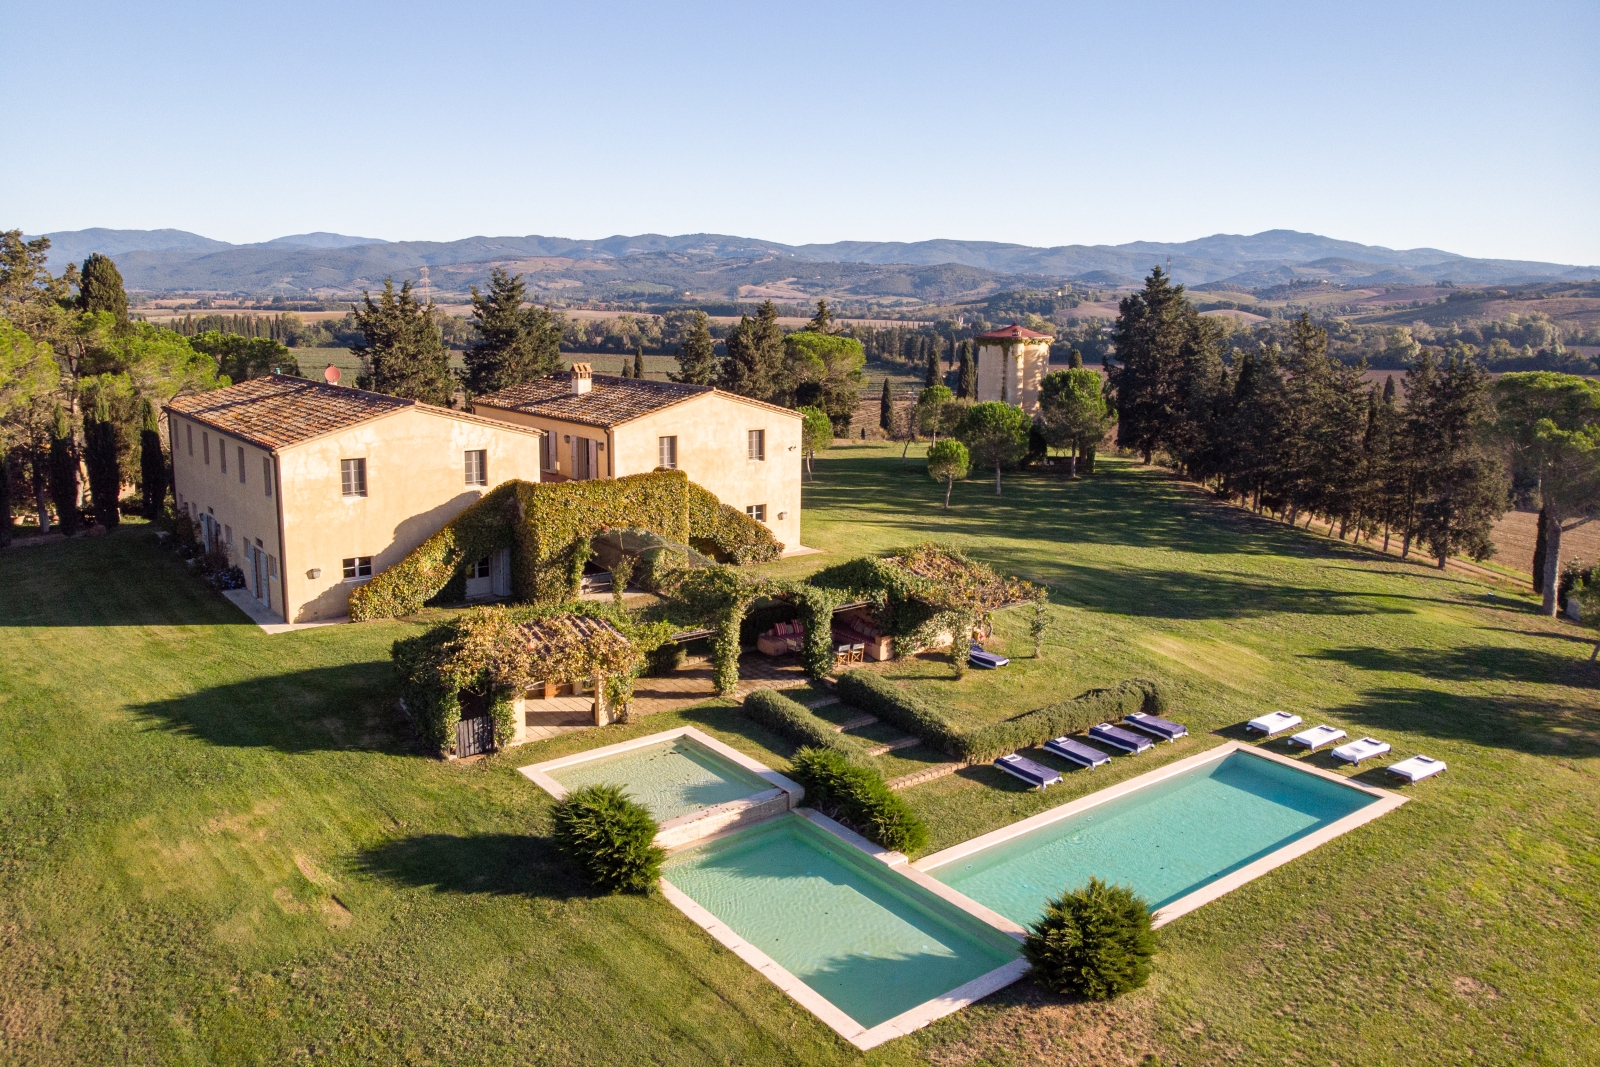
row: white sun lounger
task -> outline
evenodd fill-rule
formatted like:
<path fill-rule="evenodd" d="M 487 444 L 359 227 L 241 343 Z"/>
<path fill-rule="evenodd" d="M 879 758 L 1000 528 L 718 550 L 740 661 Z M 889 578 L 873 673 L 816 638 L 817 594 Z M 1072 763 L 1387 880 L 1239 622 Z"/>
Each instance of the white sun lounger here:
<path fill-rule="evenodd" d="M 1446 762 L 1421 755 L 1417 755 L 1387 767 L 1388 773 L 1413 783 L 1442 772 L 1446 769 Z"/>
<path fill-rule="evenodd" d="M 1247 724 L 1248 730 L 1270 736 L 1280 733 L 1302 723 L 1302 717 L 1281 711 L 1276 711 L 1267 715 L 1250 720 Z"/>
<path fill-rule="evenodd" d="M 1331 755 L 1336 759 L 1356 765 L 1365 760 L 1388 752 L 1392 749 L 1389 744 L 1370 737 L 1365 737 L 1338 747 L 1332 750 Z"/>
<path fill-rule="evenodd" d="M 1290 739 L 1290 744 L 1304 747 L 1313 752 L 1323 745 L 1337 741 L 1346 737 L 1346 732 L 1325 723 L 1293 735 Z"/>

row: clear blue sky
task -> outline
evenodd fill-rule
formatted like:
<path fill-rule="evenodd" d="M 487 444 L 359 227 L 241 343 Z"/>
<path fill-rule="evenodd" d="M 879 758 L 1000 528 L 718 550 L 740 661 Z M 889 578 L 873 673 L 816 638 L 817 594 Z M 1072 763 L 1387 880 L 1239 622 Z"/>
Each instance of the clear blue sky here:
<path fill-rule="evenodd" d="M 1040 245 L 1166 240 L 1285 227 L 1393 247 L 1433 246 L 1471 255 L 1600 264 L 1600 3 L 933 4 L 752 4 L 70 3 L 0 0 L 0 225 L 35 232 L 88 227 L 175 227 L 238 242 L 318 229 L 395 239 L 451 239 L 478 234 L 729 233 L 781 241 L 985 239 Z"/>

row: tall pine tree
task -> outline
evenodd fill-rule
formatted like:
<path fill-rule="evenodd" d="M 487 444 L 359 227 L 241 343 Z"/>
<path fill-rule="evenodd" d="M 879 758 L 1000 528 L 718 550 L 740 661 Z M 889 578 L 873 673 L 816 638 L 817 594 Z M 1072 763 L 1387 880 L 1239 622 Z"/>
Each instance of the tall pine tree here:
<path fill-rule="evenodd" d="M 418 302 L 408 279 L 397 293 L 389 277 L 376 303 L 369 292 L 363 292 L 364 306 L 351 308 L 364 342 L 349 349 L 362 361 L 363 369 L 357 380 L 360 388 L 437 405 L 449 405 L 452 393 L 447 357 L 431 301 L 426 307 Z"/>
<path fill-rule="evenodd" d="M 725 389 L 757 400 L 770 401 L 784 391 L 784 380 L 782 331 L 775 305 L 769 300 L 760 304 L 755 319 L 745 315 L 729 334 L 725 342 L 728 355 L 721 369 L 720 385 Z"/>
<path fill-rule="evenodd" d="M 1443 570 L 1449 557 L 1462 552 L 1476 559 L 1486 558 L 1494 552 L 1489 530 L 1508 507 L 1509 481 L 1503 464 L 1483 446 L 1482 437 L 1490 415 L 1488 375 L 1465 349 L 1457 349 L 1446 354 L 1428 388 L 1416 393 L 1408 388 L 1408 407 L 1416 410 L 1417 442 L 1424 474 L 1425 493 L 1419 512 L 1418 532 Z"/>
<path fill-rule="evenodd" d="M 1156 451 L 1165 448 L 1180 417 L 1182 403 L 1180 384 L 1183 345 L 1190 339 L 1192 310 L 1183 297 L 1183 286 L 1173 286 L 1160 267 L 1154 267 L 1142 291 L 1122 299 L 1113 333 L 1118 367 L 1108 364 L 1118 412 L 1118 443 L 1139 452 L 1148 464 Z"/>
<path fill-rule="evenodd" d="M 678 372 L 669 376 L 673 381 L 700 385 L 710 385 L 719 380 L 720 372 L 712 338 L 709 329 L 709 319 L 703 311 L 695 310 L 692 315 L 692 320 L 677 353 Z"/>
<path fill-rule="evenodd" d="M 128 321 L 128 303 L 123 281 L 118 269 L 110 258 L 99 253 L 93 253 L 83 262 L 79 282 L 80 291 L 79 304 L 83 310 L 89 312 L 109 312 L 114 316 L 119 326 L 127 325 Z"/>
<path fill-rule="evenodd" d="M 480 338 L 464 354 L 466 387 L 471 395 L 483 395 L 560 371 L 562 364 L 559 347 L 560 329 L 548 308 L 522 308 L 527 293 L 521 275 L 512 276 L 498 267 L 491 270 L 488 292 L 481 295 L 476 286 L 472 287 L 473 323 Z"/>

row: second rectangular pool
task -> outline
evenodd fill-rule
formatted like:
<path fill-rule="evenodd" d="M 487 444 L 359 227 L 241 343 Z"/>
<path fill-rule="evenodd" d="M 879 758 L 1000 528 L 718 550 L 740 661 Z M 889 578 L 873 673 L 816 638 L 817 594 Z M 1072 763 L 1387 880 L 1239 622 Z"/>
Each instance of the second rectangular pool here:
<path fill-rule="evenodd" d="M 1047 900 L 1086 883 L 1091 875 L 1132 888 L 1158 912 L 1321 831 L 1341 832 L 1360 820 L 1351 816 L 1384 812 L 1402 799 L 1378 790 L 1356 786 L 1235 745 L 1183 761 L 1189 765 L 1148 784 L 1128 783 L 1114 797 L 1097 802 L 1094 796 L 926 858 L 915 868 L 1021 927 L 1040 918 Z"/>

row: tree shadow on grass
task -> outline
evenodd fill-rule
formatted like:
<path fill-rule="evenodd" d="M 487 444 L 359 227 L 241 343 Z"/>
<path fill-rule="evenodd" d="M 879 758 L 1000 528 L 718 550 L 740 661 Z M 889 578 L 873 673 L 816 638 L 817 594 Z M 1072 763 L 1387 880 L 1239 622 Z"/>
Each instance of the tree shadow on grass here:
<path fill-rule="evenodd" d="M 355 863 L 358 870 L 391 883 L 443 893 L 541 897 L 559 899 L 595 895 L 570 862 L 558 852 L 551 839 L 526 834 L 484 833 L 463 835 L 427 834 L 392 841 L 357 853 Z"/>
<path fill-rule="evenodd" d="M 1573 704 L 1515 696 L 1468 696 L 1417 688 L 1392 687 L 1369 691 L 1358 703 L 1330 709 L 1330 713 L 1360 724 L 1376 733 L 1393 730 L 1439 738 L 1466 741 L 1490 748 L 1510 749 L 1534 755 L 1589 759 L 1600 754 L 1600 711 L 1591 704 Z"/>
<path fill-rule="evenodd" d="M 285 753 L 350 750 L 401 753 L 416 753 L 413 731 L 395 709 L 397 693 L 392 665 L 386 661 L 369 661 L 253 678 L 207 689 L 194 694 L 138 705 L 130 709 L 157 729 L 219 745 L 246 748 L 269 747 Z"/>
<path fill-rule="evenodd" d="M 1276 614 L 1335 615 L 1411 614 L 1410 601 L 1435 602 L 1438 598 L 1292 585 L 1238 573 L 1174 570 L 1113 569 L 1070 563 L 1058 563 L 1052 582 L 1059 584 L 1062 600 L 1096 611 L 1140 618 L 1187 619 L 1235 619 Z"/>
<path fill-rule="evenodd" d="M 1370 671 L 1412 674 L 1443 681 L 1484 681 L 1501 680 L 1567 686 L 1584 689 L 1600 688 L 1600 668 L 1579 657 L 1552 650 L 1480 645 L 1454 648 L 1414 648 L 1400 649 L 1365 646 L 1331 649 L 1309 654 L 1309 658 L 1336 661 Z"/>

